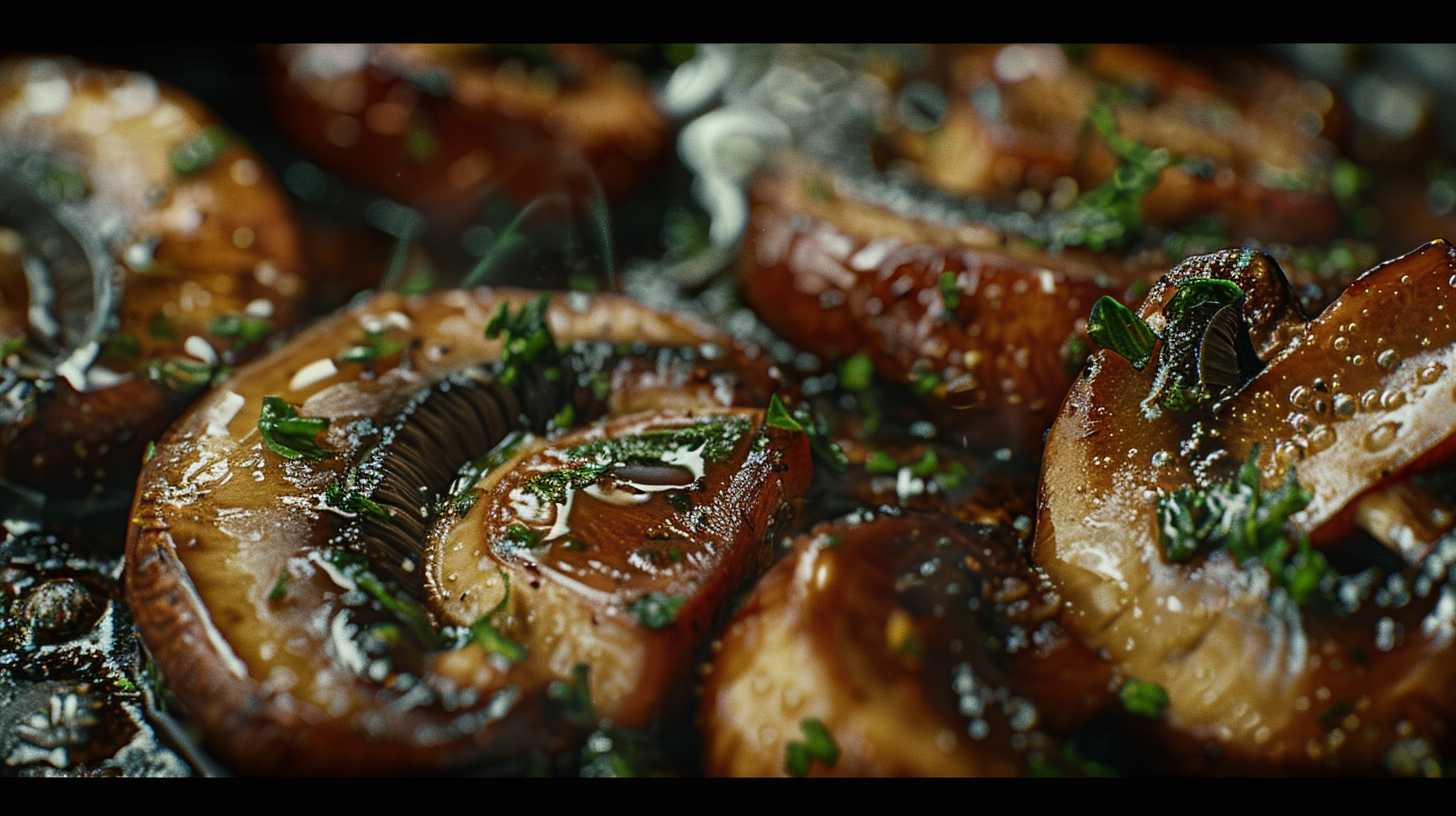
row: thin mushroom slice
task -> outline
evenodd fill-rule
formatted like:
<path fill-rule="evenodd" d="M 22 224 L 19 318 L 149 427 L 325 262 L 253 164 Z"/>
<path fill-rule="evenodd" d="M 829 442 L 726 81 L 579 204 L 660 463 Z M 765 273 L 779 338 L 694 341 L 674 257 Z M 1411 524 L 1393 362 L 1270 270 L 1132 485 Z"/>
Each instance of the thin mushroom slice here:
<path fill-rule="evenodd" d="M 1181 290 L 1192 291 L 1199 281 L 1234 282 L 1246 294 L 1249 341 L 1264 365 L 1250 380 L 1217 399 L 1205 394 L 1180 405 L 1154 400 L 1160 382 L 1186 376 L 1168 325 L 1151 364 L 1140 371 L 1117 355 L 1100 351 L 1069 395 L 1047 439 L 1033 556 L 1068 602 L 1067 628 L 1088 647 L 1106 650 L 1124 680 L 1159 686 L 1169 699 L 1158 730 L 1176 767 L 1214 772 L 1373 772 L 1418 741 L 1438 749 L 1451 742 L 1456 711 L 1450 692 L 1456 671 L 1452 624 L 1456 590 L 1452 536 L 1434 524 L 1409 525 L 1413 510 L 1396 507 L 1399 491 L 1381 496 L 1423 471 L 1450 466 L 1456 431 L 1453 391 L 1456 387 L 1456 251 L 1440 240 L 1369 271 L 1314 320 L 1300 316 L 1279 267 L 1257 253 L 1235 250 L 1188 261 L 1153 288 L 1141 316 L 1153 325 Z M 1392 522 L 1409 527 L 1375 535 L 1394 551 L 1374 549 L 1353 527 Z"/>
<path fill-rule="evenodd" d="M 1013 534 L 1003 528 L 965 524 L 933 513 L 861 513 L 819 526 L 795 539 L 791 552 L 764 577 L 730 623 L 707 671 L 700 708 L 707 773 L 730 776 L 1005 776 L 1022 774 L 1056 754 L 1055 735 L 1064 735 L 1109 702 L 1108 666 L 1099 656 L 1070 640 L 1057 624 L 1061 603 L 1021 555 Z"/>
<path fill-rule="evenodd" d="M 708 631 L 729 594 L 768 560 L 770 545 L 807 489 L 811 471 L 806 435 L 768 425 L 758 410 L 700 411 L 625 416 L 522 449 L 511 462 L 490 472 L 473 488 L 471 509 L 435 530 L 426 578 L 430 600 L 443 620 L 460 627 L 485 626 L 520 647 L 521 653 L 487 640 L 440 657 L 436 669 L 467 687 L 495 688 L 510 682 L 528 688 L 569 680 L 584 665 L 595 714 L 630 729 L 649 725 L 686 679 L 694 647 Z M 501 653 L 519 664 L 503 672 Z"/>
<path fill-rule="evenodd" d="M 483 475 L 532 445 L 517 429 L 544 439 L 570 404 L 584 420 L 611 403 L 612 391 L 659 367 L 622 365 L 606 354 L 578 370 L 576 352 L 554 359 L 555 380 L 526 363 L 511 386 L 500 376 L 502 342 L 483 336 L 494 315 L 544 302 L 531 292 L 474 290 L 407 298 L 381 294 L 318 324 L 267 358 L 243 369 L 203 399 L 162 438 L 140 481 L 127 547 L 126 586 L 139 629 L 171 689 L 202 725 L 208 743 L 235 769 L 250 773 L 391 773 L 459 768 L 536 751 L 557 754 L 595 725 L 585 708 L 605 671 L 572 656 L 569 638 L 556 652 L 539 647 L 517 673 L 495 669 L 504 656 L 482 652 L 482 641 L 499 646 L 511 638 L 507 614 L 448 617 L 449 607 L 425 594 L 430 530 L 460 519 L 462 495 Z M 691 410 L 735 418 L 733 372 L 752 391 L 774 381 L 768 365 L 694 319 L 651 311 L 624 298 L 559 296 L 540 308 L 540 319 L 563 349 L 581 343 L 700 349 L 685 391 L 705 399 Z M 767 449 L 735 453 L 750 462 L 785 457 L 754 489 L 772 508 L 790 507 L 808 475 L 801 442 L 757 430 L 762 420 L 749 416 L 741 446 L 766 439 Z M 656 381 L 649 387 L 624 389 L 634 407 L 649 407 L 667 392 Z M 718 594 L 737 580 L 728 566 L 720 580 L 704 560 L 690 564 Z M 735 518 L 763 535 L 782 517 L 745 511 Z M 434 453 L 391 455 L 391 448 L 408 436 L 427 441 Z M 533 590 L 531 578 L 512 578 L 511 615 Z M 422 540 L 382 532 L 410 512 L 417 516 L 399 527 L 427 531 Z M 479 681 L 471 667 L 490 667 L 501 684 Z M 706 600 L 681 619 L 698 621 L 715 602 Z M 668 599 L 691 594 L 685 584 L 660 590 Z M 736 506 L 758 507 L 748 490 Z M 629 471 L 622 478 L 663 478 Z"/>

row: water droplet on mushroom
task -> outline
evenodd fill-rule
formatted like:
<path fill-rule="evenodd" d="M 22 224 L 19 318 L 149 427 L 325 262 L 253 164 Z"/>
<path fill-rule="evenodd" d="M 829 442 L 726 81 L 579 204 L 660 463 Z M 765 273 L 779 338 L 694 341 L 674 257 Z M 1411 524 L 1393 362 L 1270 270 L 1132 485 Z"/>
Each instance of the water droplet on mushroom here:
<path fill-rule="evenodd" d="M 1357 405 L 1355 399 L 1344 393 L 1339 393 L 1334 396 L 1333 401 L 1333 409 L 1336 416 L 1346 418 L 1354 415 L 1357 409 Z"/>
<path fill-rule="evenodd" d="M 1326 425 L 1318 425 L 1309 432 L 1308 443 L 1310 452 L 1318 452 L 1326 449 L 1333 445 L 1336 440 L 1336 433 Z"/>
<path fill-rule="evenodd" d="M 1172 456 L 1166 451 L 1156 451 L 1151 458 L 1151 462 L 1154 467 L 1162 467 L 1168 464 Z"/>
<path fill-rule="evenodd" d="M 1386 410 L 1392 410 L 1399 407 L 1405 403 L 1405 397 L 1404 393 L 1397 390 L 1388 389 L 1383 392 L 1381 399 L 1381 407 Z"/>
<path fill-rule="evenodd" d="M 1359 409 L 1365 411 L 1373 411 L 1379 408 L 1381 404 L 1381 393 L 1376 389 L 1369 389 L 1362 394 L 1359 400 Z"/>
<path fill-rule="evenodd" d="M 1276 463 L 1282 468 L 1294 463 L 1303 457 L 1304 452 L 1299 446 L 1287 441 L 1281 441 L 1276 444 L 1274 455 Z"/>
<path fill-rule="evenodd" d="M 1337 336 L 1333 341 L 1332 346 L 1335 351 L 1342 352 L 1348 348 L 1349 342 L 1347 338 L 1343 336 Z"/>
<path fill-rule="evenodd" d="M 1381 367 L 1388 370 L 1392 369 L 1398 365 L 1400 361 L 1398 355 L 1391 349 L 1386 349 L 1378 353 L 1376 360 L 1377 364 Z"/>
<path fill-rule="evenodd" d="M 1309 408 L 1311 397 L 1311 390 L 1305 386 L 1301 385 L 1295 387 L 1290 393 L 1290 400 L 1291 404 L 1300 409 L 1305 410 Z"/>
<path fill-rule="evenodd" d="M 1432 364 L 1422 367 L 1418 373 L 1417 378 L 1420 383 L 1428 385 L 1436 382 L 1444 372 L 1445 366 L 1439 363 L 1432 363 Z"/>
<path fill-rule="evenodd" d="M 1314 423 L 1306 414 L 1300 413 L 1291 413 L 1287 419 L 1288 424 L 1295 430 L 1302 433 L 1307 433 L 1314 427 Z"/>
<path fill-rule="evenodd" d="M 1371 452 L 1379 451 L 1390 445 L 1394 440 L 1401 425 L 1399 422 L 1385 422 L 1373 429 L 1367 436 L 1364 442 L 1364 447 Z"/>

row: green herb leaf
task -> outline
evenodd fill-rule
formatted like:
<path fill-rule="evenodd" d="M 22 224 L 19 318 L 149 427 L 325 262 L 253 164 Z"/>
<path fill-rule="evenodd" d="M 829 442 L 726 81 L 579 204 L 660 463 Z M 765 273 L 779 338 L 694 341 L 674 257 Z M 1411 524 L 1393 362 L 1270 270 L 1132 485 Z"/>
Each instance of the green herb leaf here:
<path fill-rule="evenodd" d="M 634 615 L 640 625 L 648 629 L 659 630 L 671 627 L 676 621 L 678 612 L 685 602 L 685 598 L 679 595 L 669 596 L 660 592 L 651 592 L 640 597 L 627 606 L 627 610 Z"/>
<path fill-rule="evenodd" d="M 215 164 L 230 140 L 226 129 L 218 124 L 205 129 L 189 141 L 173 149 L 170 154 L 170 159 L 173 170 L 179 176 L 184 176 L 207 169 Z"/>
<path fill-rule="evenodd" d="M 899 461 L 883 451 L 875 451 L 866 458 L 864 466 L 867 472 L 878 475 L 884 475 L 896 473 L 900 467 Z"/>
<path fill-rule="evenodd" d="M 57 162 L 50 162 L 45 166 L 41 181 L 40 195 L 52 203 L 74 203 L 84 200 L 89 192 L 84 176 L 75 167 Z"/>
<path fill-rule="evenodd" d="M 957 276 L 955 272 L 946 271 L 941 273 L 938 279 L 939 288 L 943 304 L 947 311 L 953 311 L 960 306 L 960 292 L 957 285 Z"/>
<path fill-rule="evenodd" d="M 1095 342 L 1129 360 L 1136 370 L 1142 370 L 1150 360 L 1156 337 L 1145 321 L 1113 297 L 1104 295 L 1093 306 L 1088 322 L 1088 336 Z"/>
<path fill-rule="evenodd" d="M 307 418 L 300 417 L 296 409 L 278 396 L 265 396 L 257 427 L 267 447 L 274 452 L 289 459 L 305 458 L 312 459 L 325 459 L 335 455 L 317 445 L 316 437 L 329 426 L 329 420 L 323 417 Z"/>
<path fill-rule="evenodd" d="M 590 695 L 589 676 L 589 667 L 582 662 L 573 666 L 573 677 L 572 681 L 554 680 L 547 686 L 547 695 L 557 706 L 563 717 L 572 722 L 583 724 L 592 723 L 597 719 Z"/>
<path fill-rule="evenodd" d="M 839 385 L 849 391 L 864 391 L 872 385 L 875 371 L 873 364 L 867 353 L 861 351 L 839 363 L 837 371 Z"/>
<path fill-rule="evenodd" d="M 935 392 L 942 383 L 941 377 L 934 371 L 924 369 L 912 374 L 911 390 L 918 396 L 927 396 Z"/>
<path fill-rule="evenodd" d="M 1194 308 L 1207 304 L 1211 304 L 1219 307 L 1245 300 L 1246 295 L 1238 285 L 1228 280 L 1206 278 L 1189 280 L 1179 284 L 1175 293 L 1163 309 L 1163 314 L 1173 324 L 1186 318 Z"/>
<path fill-rule="evenodd" d="M 6 340 L 0 344 L 0 360 L 3 360 L 13 354 L 20 352 L 25 346 L 27 342 L 27 337 L 23 335 Z"/>
<path fill-rule="evenodd" d="M 523 369 L 529 367 L 539 370 L 546 380 L 561 379 L 560 362 L 562 355 L 551 334 L 546 318 L 550 300 L 550 293 L 542 293 L 539 297 L 525 304 L 518 313 L 512 314 L 507 303 L 502 303 L 485 330 L 486 339 L 504 338 L 498 380 L 507 387 L 514 387 L 519 380 Z"/>
<path fill-rule="evenodd" d="M 327 550 L 324 556 L 325 560 L 339 571 L 344 577 L 407 625 L 427 644 L 439 645 L 443 639 L 433 626 L 428 613 L 422 605 L 407 595 L 391 591 L 368 567 L 368 559 L 361 555 L 339 548 Z"/>
<path fill-rule="evenodd" d="M 848 459 L 837 443 L 830 439 L 825 419 L 807 403 L 801 403 L 795 412 L 794 418 L 808 436 L 812 453 L 836 471 L 843 472 L 848 466 Z"/>
<path fill-rule="evenodd" d="M 1135 679 L 1127 679 L 1119 691 L 1118 696 L 1123 709 L 1130 713 L 1142 717 L 1155 720 L 1163 717 L 1170 702 L 1166 690 L 1155 684 Z"/>
<path fill-rule="evenodd" d="M 832 768 L 839 757 L 841 751 L 821 720 L 814 718 L 806 718 L 801 721 L 801 730 L 805 737 L 803 741 L 791 741 L 786 744 L 785 772 L 792 777 L 806 777 L 810 771 L 813 761 L 817 760 L 827 768 Z"/>
<path fill-rule="evenodd" d="M 502 634 L 494 625 L 494 617 L 507 608 L 510 596 L 510 586 L 509 577 L 503 568 L 498 572 L 504 584 L 505 592 L 500 602 L 470 626 L 470 632 L 472 639 L 483 647 L 488 654 L 499 654 L 513 665 L 517 665 L 526 659 L 528 652 L 525 647 Z"/>
<path fill-rule="evenodd" d="M 1118 134 L 1114 115 L 1106 100 L 1098 100 L 1088 113 L 1088 120 L 1100 132 L 1120 162 L 1110 177 L 1097 187 L 1083 194 L 1067 210 L 1054 235 L 1055 243 L 1066 246 L 1086 246 L 1094 251 L 1102 251 L 1122 244 L 1142 226 L 1141 201 L 1158 183 L 1162 170 L 1176 161 L 1165 148 L 1153 149 Z"/>
<path fill-rule="evenodd" d="M 270 320 L 262 319 L 239 313 L 232 313 L 213 317 L 209 324 L 209 329 L 213 334 L 224 337 L 235 337 L 245 343 L 256 343 L 267 339 L 277 328 Z"/>
<path fill-rule="evenodd" d="M 792 416 L 780 400 L 777 394 L 772 394 L 766 413 L 765 422 L 768 426 L 792 431 L 805 432 L 805 428 Z"/>
<path fill-rule="evenodd" d="M 146 371 L 148 379 L 159 383 L 172 390 L 182 392 L 193 392 L 198 391 L 226 377 L 230 371 L 229 367 L 212 365 L 180 358 L 174 358 L 162 361 L 154 359 L 147 362 Z"/>
<path fill-rule="evenodd" d="M 328 506 L 346 514 L 367 516 L 381 523 L 389 523 L 390 519 L 387 513 L 376 503 L 359 493 L 336 483 L 330 485 L 325 489 L 324 498 L 324 503 Z"/>
<path fill-rule="evenodd" d="M 290 574 L 285 570 L 279 574 L 267 597 L 270 602 L 278 602 L 283 600 L 286 596 L 290 580 Z"/>
<path fill-rule="evenodd" d="M 344 362 L 359 362 L 367 364 L 372 363 L 381 358 L 399 352 L 402 348 L 402 344 L 396 341 L 386 339 L 380 331 L 366 332 L 365 338 L 362 342 L 347 349 L 340 354 L 339 361 Z"/>

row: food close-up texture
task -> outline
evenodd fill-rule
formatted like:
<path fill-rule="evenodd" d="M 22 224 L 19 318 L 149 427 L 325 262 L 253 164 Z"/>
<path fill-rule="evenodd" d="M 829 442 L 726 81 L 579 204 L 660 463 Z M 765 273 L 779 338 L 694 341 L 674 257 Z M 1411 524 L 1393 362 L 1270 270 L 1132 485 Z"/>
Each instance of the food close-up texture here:
<path fill-rule="evenodd" d="M 0 56 L 0 776 L 1441 776 L 1456 774 L 1456 247 L 1456 126 L 1450 46 L 790 45 L 293 45 L 151 49 L 34 45 Z"/>

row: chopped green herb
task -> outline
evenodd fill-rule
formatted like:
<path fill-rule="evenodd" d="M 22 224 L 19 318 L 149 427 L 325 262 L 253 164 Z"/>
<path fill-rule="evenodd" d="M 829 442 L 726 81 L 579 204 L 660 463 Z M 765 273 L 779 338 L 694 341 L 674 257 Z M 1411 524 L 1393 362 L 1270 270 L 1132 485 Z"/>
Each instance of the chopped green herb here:
<path fill-rule="evenodd" d="M 866 353 L 862 351 L 840 362 L 837 370 L 839 385 L 849 391 L 864 391 L 872 385 L 875 371 L 872 361 Z"/>
<path fill-rule="evenodd" d="M 924 452 L 919 460 L 909 466 L 912 475 L 922 478 L 927 478 L 933 475 L 939 466 L 939 460 L 934 450 L 927 448 Z"/>
<path fill-rule="evenodd" d="M 1113 297 L 1104 295 L 1094 304 L 1088 322 L 1088 334 L 1091 340 L 1129 360 L 1136 370 L 1142 370 L 1150 360 L 1156 337 L 1145 321 Z"/>
<path fill-rule="evenodd" d="M 13 354 L 20 352 L 25 346 L 27 342 L 26 336 L 22 335 L 7 340 L 0 344 L 0 361 L 8 357 Z"/>
<path fill-rule="evenodd" d="M 173 149 L 170 154 L 171 166 L 177 175 L 183 176 L 204 170 L 215 164 L 230 140 L 227 130 L 223 126 L 215 125 L 207 128 L 187 142 Z"/>
<path fill-rule="evenodd" d="M 324 559 L 357 587 L 408 626 L 428 644 L 438 644 L 443 640 L 434 627 L 426 610 L 419 602 L 405 594 L 393 592 L 369 569 L 367 557 L 346 550 L 337 548 L 326 551 Z"/>
<path fill-rule="evenodd" d="M 1158 512 L 1163 550 L 1168 560 L 1179 564 L 1201 554 L 1225 547 L 1240 564 L 1256 559 L 1264 566 L 1274 586 L 1285 588 L 1297 605 L 1303 603 L 1331 571 L 1325 557 L 1310 546 L 1305 532 L 1288 529 L 1287 520 L 1310 504 L 1313 496 L 1298 484 L 1296 469 L 1291 465 L 1282 484 L 1273 490 L 1261 491 L 1261 475 L 1257 465 L 1258 449 L 1256 445 L 1234 480 L 1227 484 L 1217 484 L 1204 489 L 1183 486 L 1158 498 Z"/>
<path fill-rule="evenodd" d="M 1119 690 L 1118 696 L 1123 709 L 1132 714 L 1149 719 L 1162 719 L 1169 704 L 1169 699 L 1165 690 L 1156 684 L 1129 678 Z"/>
<path fill-rule="evenodd" d="M 848 466 L 848 459 L 840 447 L 829 437 L 827 425 L 822 415 L 817 412 L 807 403 L 801 403 L 795 411 L 793 418 L 808 436 L 812 453 L 836 471 L 843 472 Z"/>
<path fill-rule="evenodd" d="M 1054 241 L 1059 245 L 1086 246 L 1095 252 L 1120 245 L 1142 227 L 1141 201 L 1158 183 L 1162 170 L 1174 163 L 1174 159 L 1165 148 L 1153 149 L 1118 134 L 1114 114 L 1106 101 L 1099 100 L 1089 111 L 1088 120 L 1103 136 L 1111 150 L 1119 158 L 1119 164 L 1110 177 L 1097 187 L 1081 195 L 1065 212 L 1063 223 L 1056 229 Z"/>
<path fill-rule="evenodd" d="M 257 427 L 267 447 L 274 452 L 289 459 L 305 458 L 312 459 L 325 459 L 335 455 L 316 444 L 317 436 L 328 428 L 329 420 L 322 417 L 302 418 L 294 407 L 278 396 L 265 396 Z"/>
<path fill-rule="evenodd" d="M 616 468 L 625 465 L 673 465 L 681 457 L 693 452 L 705 461 L 720 461 L 726 458 L 748 428 L 748 420 L 743 417 L 714 417 L 684 428 L 659 430 L 612 439 L 601 439 L 568 448 L 563 453 L 571 466 L 533 476 L 526 484 L 526 488 L 545 500 L 557 503 L 565 502 L 568 493 L 594 483 Z"/>
<path fill-rule="evenodd" d="M 935 481 L 942 491 L 949 491 L 958 488 L 970 474 L 965 465 L 958 461 L 950 461 L 942 471 L 934 476 Z"/>
<path fill-rule="evenodd" d="M 804 428 L 788 411 L 780 400 L 777 394 L 772 394 L 766 413 L 765 422 L 768 426 L 793 431 L 805 432 Z"/>
<path fill-rule="evenodd" d="M 573 427 L 575 420 L 575 410 L 573 404 L 567 403 L 562 408 L 550 421 L 550 425 L 554 428 L 564 430 Z"/>
<path fill-rule="evenodd" d="M 818 760 L 826 769 L 835 766 L 841 751 L 821 720 L 814 718 L 806 718 L 801 721 L 801 730 L 805 738 L 803 741 L 791 741 L 786 746 L 786 755 L 785 770 L 788 775 L 796 777 L 807 776 L 814 760 Z"/>
<path fill-rule="evenodd" d="M 336 483 L 330 485 L 325 489 L 324 502 L 327 506 L 346 514 L 355 515 L 363 515 L 385 524 L 390 523 L 390 518 L 381 506 L 361 494 Z"/>
<path fill-rule="evenodd" d="M 951 271 L 946 271 L 941 273 L 938 279 L 939 287 L 943 305 L 948 312 L 953 311 L 960 306 L 960 292 L 957 285 L 957 274 Z"/>
<path fill-rule="evenodd" d="M 560 378 L 561 372 L 559 365 L 562 355 L 551 334 L 545 317 L 551 300 L 549 293 L 542 293 L 539 297 L 525 304 L 517 314 L 512 314 L 507 303 L 502 303 L 485 330 L 486 339 L 504 338 L 498 378 L 503 385 L 513 388 L 518 382 L 524 367 L 538 368 L 546 379 Z"/>
<path fill-rule="evenodd" d="M 1198 307 L 1208 305 L 1218 307 L 1246 300 L 1246 295 L 1238 285 L 1230 281 L 1219 279 L 1192 279 L 1179 284 L 1175 293 L 1163 309 L 1163 314 L 1172 323 L 1177 323 L 1187 318 Z"/>
<path fill-rule="evenodd" d="M 611 727 L 605 723 L 585 740 L 581 753 L 581 766 L 579 775 L 584 778 L 637 778 L 650 774 L 654 765 L 662 761 L 660 754 L 646 734 Z"/>
<path fill-rule="evenodd" d="M 682 490 L 672 490 L 664 492 L 664 496 L 670 506 L 679 512 L 684 512 L 688 510 L 692 507 L 692 502 L 690 494 Z"/>
<path fill-rule="evenodd" d="M 505 541 L 511 550 L 528 549 L 541 545 L 541 536 L 539 532 L 521 524 L 510 524 L 505 531 Z"/>
<path fill-rule="evenodd" d="M 269 592 L 267 597 L 270 602 L 278 602 L 283 600 L 286 596 L 290 580 L 290 575 L 286 570 L 281 572 Z"/>
<path fill-rule="evenodd" d="M 494 625 L 494 617 L 506 609 L 510 598 L 510 584 L 508 574 L 501 568 L 499 574 L 504 584 L 504 595 L 499 603 L 470 626 L 470 633 L 473 640 L 481 645 L 488 654 L 499 654 L 513 665 L 523 662 L 528 653 L 525 647 L 502 634 Z"/>
<path fill-rule="evenodd" d="M 628 605 L 627 609 L 637 620 L 640 625 L 649 629 L 659 630 L 671 627 L 676 621 L 678 611 L 687 600 L 682 596 L 669 596 L 660 592 L 651 592 L 640 597 Z"/>
<path fill-rule="evenodd" d="M 84 177 L 76 168 L 66 164 L 51 162 L 46 165 L 41 181 L 41 195 L 49 201 L 59 203 L 74 203 L 84 200 L 88 193 L 87 185 Z"/>
<path fill-rule="evenodd" d="M 130 680 L 124 677 L 120 677 L 113 680 L 113 685 L 119 689 L 126 692 L 133 692 L 137 691 L 137 686 Z"/>
<path fill-rule="evenodd" d="M 359 362 L 367 364 L 372 363 L 381 358 L 399 352 L 402 348 L 402 344 L 393 340 L 386 339 L 382 332 L 371 331 L 366 333 L 364 340 L 358 344 L 350 347 L 340 354 L 339 361 L 344 362 Z"/>
<path fill-rule="evenodd" d="M 589 674 L 589 667 L 583 663 L 574 664 L 572 672 L 573 677 L 572 681 L 554 680 L 547 686 L 547 695 L 557 706 L 563 717 L 572 722 L 582 724 L 593 723 L 596 719 L 595 710 L 590 697 Z"/>
<path fill-rule="evenodd" d="M 174 339 L 177 334 L 175 327 L 172 321 L 163 315 L 157 315 L 149 322 L 149 333 L 152 338 L 161 340 Z"/>
<path fill-rule="evenodd" d="M 214 316 L 209 324 L 209 329 L 213 334 L 223 337 L 235 337 L 244 343 L 257 343 L 266 339 L 278 328 L 272 321 L 238 313 Z"/>
<path fill-rule="evenodd" d="M 883 475 L 896 473 L 899 469 L 900 465 L 899 461 L 883 451 L 875 451 L 868 456 L 864 465 L 866 471 L 872 474 Z"/>
<path fill-rule="evenodd" d="M 927 396 L 936 391 L 942 384 L 941 377 L 933 371 L 925 369 L 912 374 L 911 389 L 918 396 Z"/>
<path fill-rule="evenodd" d="M 143 462 L 145 463 L 150 461 L 155 456 L 157 448 L 154 440 L 149 440 L 144 451 Z"/>
<path fill-rule="evenodd" d="M 146 364 L 146 372 L 149 379 L 175 391 L 186 392 L 199 390 L 225 377 L 231 370 L 225 366 L 216 366 L 180 358 L 174 358 L 163 361 L 151 360 Z"/>

